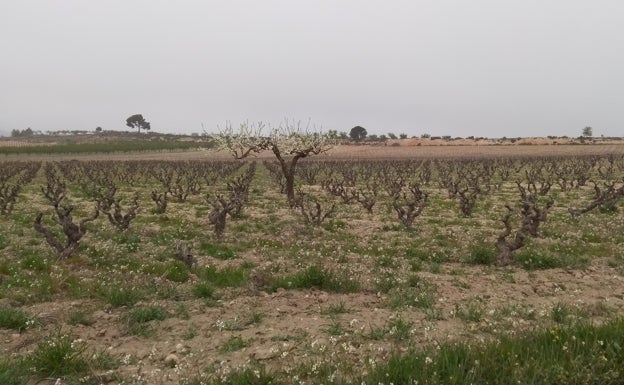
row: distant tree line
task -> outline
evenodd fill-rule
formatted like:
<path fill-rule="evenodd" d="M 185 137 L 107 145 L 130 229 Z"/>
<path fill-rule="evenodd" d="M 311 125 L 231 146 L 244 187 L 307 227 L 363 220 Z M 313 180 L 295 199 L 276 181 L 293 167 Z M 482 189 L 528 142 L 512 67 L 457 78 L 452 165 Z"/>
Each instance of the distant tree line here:
<path fill-rule="evenodd" d="M 333 130 L 329 130 L 327 134 L 330 138 L 338 140 L 350 140 L 358 142 L 363 141 L 383 141 L 389 139 L 407 139 L 408 135 L 404 133 L 400 133 L 398 136 L 391 132 L 386 135 L 382 134 L 382 135 L 369 134 L 365 128 L 361 126 L 354 126 L 349 132 Z"/>
<path fill-rule="evenodd" d="M 13 129 L 11 132 L 11 137 L 19 138 L 22 137 L 30 137 L 34 135 L 34 134 L 33 130 L 29 127 L 29 128 L 22 130 L 17 129 Z"/>

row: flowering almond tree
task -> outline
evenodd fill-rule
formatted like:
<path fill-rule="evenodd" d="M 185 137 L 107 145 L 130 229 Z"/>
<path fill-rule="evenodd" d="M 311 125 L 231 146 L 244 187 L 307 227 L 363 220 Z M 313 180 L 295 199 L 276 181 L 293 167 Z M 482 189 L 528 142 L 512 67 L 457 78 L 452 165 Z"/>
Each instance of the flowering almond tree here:
<path fill-rule="evenodd" d="M 298 161 L 303 158 L 325 152 L 333 147 L 333 142 L 327 135 L 302 129 L 299 123 L 291 123 L 287 121 L 277 128 L 269 128 L 263 123 L 254 124 L 242 123 L 236 131 L 229 122 L 224 130 L 214 136 L 220 148 L 228 151 L 237 159 L 242 159 L 259 152 L 270 151 L 274 154 L 280 165 L 285 179 L 285 191 L 289 205 L 294 208 L 297 204 L 294 187 L 295 174 Z M 269 130 L 268 136 L 263 135 L 264 128 Z"/>

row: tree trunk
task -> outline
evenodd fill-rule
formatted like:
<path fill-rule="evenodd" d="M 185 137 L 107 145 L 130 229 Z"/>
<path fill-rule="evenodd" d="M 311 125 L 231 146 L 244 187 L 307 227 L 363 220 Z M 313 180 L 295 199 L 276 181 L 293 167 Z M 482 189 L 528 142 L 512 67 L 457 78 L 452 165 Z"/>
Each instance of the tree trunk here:
<path fill-rule="evenodd" d="M 284 172 L 285 180 L 285 192 L 287 196 L 288 203 L 291 208 L 296 206 L 296 201 L 294 187 L 294 174 L 291 168 L 288 172 Z"/>
<path fill-rule="evenodd" d="M 278 148 L 273 146 L 272 150 L 280 163 L 281 168 L 285 179 L 285 187 L 284 187 L 287 198 L 288 203 L 291 208 L 296 206 L 296 200 L 294 188 L 296 165 L 299 159 L 306 155 L 297 154 L 289 161 L 283 158 Z"/>
<path fill-rule="evenodd" d="M 507 266 L 511 264 L 513 260 L 511 253 L 512 251 L 510 246 L 503 240 L 499 240 L 496 245 L 497 249 L 499 253 L 496 259 L 496 266 Z"/>

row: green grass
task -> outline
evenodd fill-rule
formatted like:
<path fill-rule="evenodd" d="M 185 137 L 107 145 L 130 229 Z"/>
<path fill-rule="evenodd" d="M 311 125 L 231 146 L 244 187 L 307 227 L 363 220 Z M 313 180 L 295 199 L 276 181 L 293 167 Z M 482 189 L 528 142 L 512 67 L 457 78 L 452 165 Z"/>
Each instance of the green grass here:
<path fill-rule="evenodd" d="M 538 252 L 534 252 L 527 250 L 520 250 L 515 257 L 515 262 L 519 265 L 528 270 L 538 270 L 551 269 L 565 266 L 564 262 L 560 259 L 553 256 Z"/>
<path fill-rule="evenodd" d="M 2 306 L 0 309 L 0 328 L 16 330 L 16 331 L 20 332 L 24 330 L 30 326 L 30 324 L 34 322 L 28 313 L 22 310 L 11 307 Z"/>
<path fill-rule="evenodd" d="M 191 340 L 197 336 L 198 335 L 196 326 L 194 325 L 190 325 L 187 329 L 182 336 L 184 340 Z"/>
<path fill-rule="evenodd" d="M 128 326 L 128 333 L 145 337 L 149 337 L 154 334 L 154 330 L 148 323 L 151 321 L 158 321 L 163 320 L 169 317 L 169 315 L 163 307 L 152 305 L 152 306 L 133 308 L 126 313 L 123 318 L 125 319 Z"/>
<path fill-rule="evenodd" d="M 39 272 L 50 272 L 50 264 L 49 260 L 45 258 L 38 253 L 33 252 L 22 256 L 21 263 L 22 267 L 28 270 Z"/>
<path fill-rule="evenodd" d="M 411 331 L 414 323 L 404 320 L 402 317 L 398 317 L 387 322 L 387 334 L 396 342 L 402 341 L 409 340 L 411 336 Z"/>
<path fill-rule="evenodd" d="M 117 233 L 117 232 L 112 236 L 116 243 L 120 245 L 124 245 L 125 250 L 129 253 L 134 253 L 138 251 L 141 244 L 141 238 L 136 234 L 126 231 L 127 232 Z"/>
<path fill-rule="evenodd" d="M 208 266 L 200 271 L 199 275 L 201 279 L 212 285 L 219 288 L 228 287 L 238 287 L 243 285 L 247 281 L 248 275 L 248 270 L 238 267 L 226 267 L 219 269 L 214 266 Z"/>
<path fill-rule="evenodd" d="M 259 325 L 262 321 L 265 318 L 266 314 L 258 312 L 252 312 L 254 313 L 250 314 L 247 323 L 249 325 Z"/>
<path fill-rule="evenodd" d="M 490 265 L 494 263 L 496 258 L 496 251 L 493 245 L 481 242 L 474 245 L 470 248 L 468 258 L 467 256 L 466 262 L 477 265 Z"/>
<path fill-rule="evenodd" d="M 89 289 L 87 285 L 83 285 L 80 278 L 76 276 L 72 275 L 65 276 L 63 288 L 73 299 L 79 299 L 85 297 L 89 293 Z"/>
<path fill-rule="evenodd" d="M 10 245 L 9 241 L 5 235 L 4 234 L 0 234 L 0 250 L 4 249 Z"/>
<path fill-rule="evenodd" d="M 413 348 L 406 353 L 395 352 L 387 361 L 378 361 L 362 374 L 356 374 L 346 380 L 334 381 L 338 384 L 356 383 L 369 384 L 423 384 L 427 385 L 466 384 L 489 384 L 494 385 L 521 384 L 536 385 L 559 384 L 620 384 L 624 382 L 624 320 L 616 319 L 598 326 L 586 323 L 579 323 L 570 327 L 553 327 L 513 337 L 502 336 L 497 342 L 473 343 L 460 342 L 446 343 L 424 350 Z M 409 336 L 410 323 L 399 318 L 388 323 L 400 342 Z M 242 378 L 251 383 L 256 383 L 248 369 L 231 373 L 222 383 L 239 385 Z M 262 372 L 274 384 L 289 384 L 293 374 L 286 376 Z M 375 328 L 371 333 L 372 339 L 383 338 L 390 332 Z M 326 383 L 320 375 L 305 383 L 317 384 Z M 310 372 L 310 364 L 301 366 L 300 373 Z"/>
<path fill-rule="evenodd" d="M 189 268 L 184 262 L 180 261 L 171 261 L 166 265 L 166 269 L 165 276 L 168 280 L 175 282 L 180 283 L 186 282 L 189 278 L 190 273 Z"/>
<path fill-rule="evenodd" d="M 346 332 L 339 319 L 335 317 L 332 317 L 328 325 L 327 323 L 322 330 L 326 333 L 331 336 L 339 336 L 345 334 Z"/>
<path fill-rule="evenodd" d="M 4 385 L 22 385 L 27 383 L 29 376 L 29 371 L 26 362 L 23 360 L 10 360 L 7 358 L 0 358 L 0 383 Z"/>
<path fill-rule="evenodd" d="M 465 305 L 456 305 L 454 313 L 455 316 L 460 319 L 469 322 L 477 322 L 481 321 L 483 313 L 483 306 L 479 303 L 475 301 L 470 301 Z"/>
<path fill-rule="evenodd" d="M 234 259 L 238 257 L 233 250 L 228 247 L 224 245 L 207 242 L 203 242 L 200 246 L 199 250 L 204 254 L 213 258 L 224 260 Z"/>
<path fill-rule="evenodd" d="M 62 334 L 60 332 L 43 340 L 29 357 L 28 362 L 32 367 L 34 372 L 50 376 L 62 376 L 71 375 L 73 376 L 87 372 L 89 368 L 89 363 L 85 355 L 87 345 L 82 342 L 76 342 L 71 336 Z"/>
<path fill-rule="evenodd" d="M 388 306 L 392 309 L 399 309 L 407 307 L 413 307 L 427 310 L 434 308 L 437 300 L 437 288 L 435 284 L 426 279 L 414 275 L 410 277 L 407 285 L 399 285 L 388 291 Z"/>
<path fill-rule="evenodd" d="M 553 321 L 559 324 L 566 324 L 570 323 L 577 322 L 584 319 L 588 317 L 590 310 L 602 314 L 606 311 L 608 314 L 608 309 L 601 308 L 599 304 L 596 308 L 596 306 L 592 309 L 578 308 L 574 306 L 561 302 L 557 302 L 553 307 L 551 311 L 551 317 Z"/>
<path fill-rule="evenodd" d="M 339 303 L 333 304 L 328 305 L 327 307 L 321 308 L 321 314 L 330 315 L 336 315 L 346 313 L 348 312 L 348 309 L 344 302 L 345 301 L 340 301 Z"/>
<path fill-rule="evenodd" d="M 516 304 L 508 305 L 502 306 L 496 309 L 495 314 L 498 317 L 511 317 L 513 318 L 518 317 L 525 320 L 536 320 L 536 313 L 535 309 L 531 306 Z"/>
<path fill-rule="evenodd" d="M 343 293 L 352 293 L 360 290 L 360 286 L 359 281 L 343 272 L 337 272 L 327 269 L 323 269 L 315 265 L 313 265 L 300 272 L 294 274 L 273 279 L 268 290 L 274 293 L 278 288 L 291 289 L 303 289 L 314 288 L 330 292 Z"/>
<path fill-rule="evenodd" d="M 219 347 L 219 351 L 222 353 L 234 352 L 242 349 L 245 347 L 249 346 L 249 342 L 244 340 L 241 336 L 231 336 L 225 343 Z"/>
<path fill-rule="evenodd" d="M 117 360 L 107 352 L 90 350 L 86 343 L 59 330 L 43 337 L 34 350 L 24 356 L 10 359 L 7 357 L 0 360 L 0 383 L 4 385 L 16 385 L 30 383 L 40 383 L 42 378 L 55 379 L 59 378 L 63 379 L 63 384 L 74 384 L 83 383 L 93 373 L 116 368 L 118 364 Z"/>
<path fill-rule="evenodd" d="M 126 313 L 126 319 L 131 323 L 144 323 L 155 320 L 163 320 L 167 318 L 168 314 L 166 310 L 162 307 L 158 306 L 149 306 L 147 307 L 141 307 L 135 308 L 131 310 Z"/>
<path fill-rule="evenodd" d="M 214 297 L 214 288 L 209 284 L 205 282 L 200 282 L 196 284 L 195 284 L 192 289 L 193 295 L 197 297 L 198 298 L 206 298 L 210 299 Z"/>
<path fill-rule="evenodd" d="M 384 340 L 387 335 L 388 332 L 386 328 L 370 325 L 369 328 L 369 332 L 367 337 L 372 340 L 379 341 L 380 341 Z"/>
<path fill-rule="evenodd" d="M 402 355 L 394 355 L 387 362 L 372 368 L 370 374 L 358 379 L 355 383 L 434 384 L 574 384 L 615 384 L 624 382 L 624 372 L 621 368 L 624 364 L 624 321 L 620 319 L 612 321 L 600 326 L 581 324 L 568 328 L 554 328 L 515 338 L 503 337 L 499 342 L 482 345 L 470 345 L 466 343 L 443 344 L 438 349 L 414 352 Z"/>
<path fill-rule="evenodd" d="M 101 294 L 104 300 L 109 304 L 114 307 L 131 306 L 135 304 L 143 298 L 143 296 L 141 292 L 135 289 L 123 287 L 124 286 L 113 286 L 109 288 L 105 288 L 101 290 Z"/>

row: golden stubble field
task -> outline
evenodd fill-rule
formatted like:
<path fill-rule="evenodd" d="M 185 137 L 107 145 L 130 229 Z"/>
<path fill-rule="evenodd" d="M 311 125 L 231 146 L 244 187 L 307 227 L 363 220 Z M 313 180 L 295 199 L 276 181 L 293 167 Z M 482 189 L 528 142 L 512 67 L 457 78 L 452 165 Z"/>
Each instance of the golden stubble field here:
<path fill-rule="evenodd" d="M 592 212 L 574 220 L 566 209 L 588 202 L 592 195 L 591 185 L 564 191 L 552 188 L 556 200 L 539 237 L 520 250 L 524 262 L 505 267 L 473 263 L 474 256 L 488 244 L 493 251 L 495 238 L 502 230 L 503 204 L 518 201 L 513 178 L 478 200 L 472 218 L 462 217 L 455 202 L 433 179 L 425 188 L 431 201 L 410 231 L 403 229 L 383 192 L 371 215 L 356 204 L 342 204 L 319 187 L 302 184 L 301 188 L 316 195 L 325 205 L 336 204 L 336 212 L 321 226 L 305 225 L 299 212 L 289 208 L 266 169 L 260 163 L 252 184 L 250 200 L 242 215 L 228 220 L 223 240 L 215 239 L 207 218 L 210 208 L 201 195 L 190 196 L 187 202 L 171 202 L 165 214 L 154 214 L 148 192 L 156 185 L 150 180 L 119 188 L 124 195 L 139 194 L 141 210 L 128 231 L 119 234 L 103 217 L 92 223 L 77 255 L 65 261 L 54 261 L 52 251 L 30 224 L 38 211 L 51 214 L 39 188 L 46 183 L 42 173 L 21 192 L 13 214 L 0 218 L 4 242 L 1 249 L 0 306 L 20 308 L 32 316 L 36 324 L 22 331 L 0 329 L 1 354 L 6 357 L 29 354 L 44 337 L 60 332 L 86 344 L 89 352 L 107 352 L 119 362 L 115 369 L 96 371 L 89 383 L 174 384 L 225 377 L 234 369 L 262 366 L 296 382 L 321 383 L 362 374 L 393 354 L 455 341 L 489 341 L 508 335 L 585 320 L 599 323 L 624 313 L 624 214 Z M 356 160 L 447 159 L 598 155 L 624 153 L 619 145 L 561 145 L 553 146 L 379 146 L 340 146 L 314 159 L 321 161 Z M 82 160 L 185 160 L 226 159 L 228 155 L 205 152 L 78 157 Z M 296 289 L 273 284 L 282 277 L 298 279 L 314 266 L 339 284 Z M 174 245 L 179 241 L 189 246 L 199 262 L 179 279 L 170 279 Z M 137 332 L 129 315 L 135 309 L 161 308 L 167 316 L 147 322 Z M 112 305 L 109 294 L 120 287 L 137 294 L 132 305 Z M 76 186 L 70 186 L 68 196 L 84 216 L 92 206 Z M 241 272 L 241 278 L 231 284 L 216 284 L 215 272 Z M 560 267 L 541 269 L 532 265 L 532 259 L 564 260 Z M 223 181 L 201 191 L 224 191 Z M 53 384 L 55 379 L 34 378 L 32 383 Z M 264 153 L 257 160 L 272 159 Z"/>

